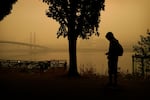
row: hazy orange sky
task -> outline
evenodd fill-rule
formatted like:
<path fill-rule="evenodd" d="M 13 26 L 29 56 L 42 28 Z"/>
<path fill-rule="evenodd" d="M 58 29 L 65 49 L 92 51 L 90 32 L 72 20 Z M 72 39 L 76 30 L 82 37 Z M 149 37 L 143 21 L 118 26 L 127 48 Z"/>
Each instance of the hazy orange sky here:
<path fill-rule="evenodd" d="M 134 43 L 135 45 L 140 38 L 140 34 L 145 35 L 147 29 L 150 28 L 150 12 L 149 14 L 150 6 L 150 0 L 106 0 L 105 5 L 105 11 L 101 11 L 101 19 L 99 31 L 101 36 L 97 37 L 93 35 L 90 40 L 84 40 L 78 39 L 78 48 L 83 48 L 106 49 L 108 46 L 108 42 L 105 38 L 105 36 L 106 32 L 111 31 L 115 34 L 116 38 L 122 43 L 125 48 L 130 48 L 131 50 Z M 43 45 L 48 47 L 57 48 L 68 48 L 68 42 L 67 38 L 62 38 L 62 37 L 58 39 L 56 38 L 56 34 L 59 27 L 59 25 L 56 21 L 52 19 L 47 17 L 45 14 L 46 9 L 48 9 L 48 6 L 44 3 L 42 3 L 42 0 L 18 0 L 18 1 L 13 7 L 12 13 L 6 17 L 0 23 L 0 40 L 20 41 L 21 42 L 30 42 L 30 33 L 35 33 L 36 35 L 36 43 L 40 45 Z"/>

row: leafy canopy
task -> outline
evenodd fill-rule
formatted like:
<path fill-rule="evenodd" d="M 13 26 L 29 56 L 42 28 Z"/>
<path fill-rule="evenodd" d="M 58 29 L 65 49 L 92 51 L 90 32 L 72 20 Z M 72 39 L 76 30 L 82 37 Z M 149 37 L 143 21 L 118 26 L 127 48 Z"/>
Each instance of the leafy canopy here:
<path fill-rule="evenodd" d="M 49 5 L 49 9 L 47 10 L 46 15 L 49 17 L 53 17 L 51 18 L 55 19 L 58 23 L 59 21 L 60 27 L 57 33 L 58 38 L 60 36 L 64 36 L 64 37 L 68 36 L 69 33 L 68 32 L 70 27 L 73 26 L 75 33 L 74 31 L 75 36 L 80 37 L 84 39 L 88 39 L 92 34 L 98 35 L 99 36 L 98 30 L 100 19 L 99 20 L 100 15 L 100 11 L 103 10 L 104 10 L 104 4 L 105 0 L 42 0 Z"/>
<path fill-rule="evenodd" d="M 0 0 L 0 21 L 3 20 L 4 17 L 11 13 L 12 7 L 14 3 L 16 3 L 17 0 Z"/>
<path fill-rule="evenodd" d="M 133 49 L 137 55 L 147 56 L 150 55 L 150 33 L 148 32 L 147 31 L 147 36 L 145 36 L 141 35 L 140 37 L 140 41 L 138 41 L 138 45 L 133 46 Z"/>

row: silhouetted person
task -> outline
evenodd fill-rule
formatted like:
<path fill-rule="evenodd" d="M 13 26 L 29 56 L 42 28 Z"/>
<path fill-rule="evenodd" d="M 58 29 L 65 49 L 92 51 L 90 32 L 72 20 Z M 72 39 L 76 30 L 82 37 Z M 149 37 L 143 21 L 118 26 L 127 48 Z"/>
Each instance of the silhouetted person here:
<path fill-rule="evenodd" d="M 64 68 L 66 71 L 67 67 L 67 61 L 65 61 L 64 64 Z"/>
<path fill-rule="evenodd" d="M 41 62 L 39 62 L 40 70 L 40 72 L 44 72 L 44 64 Z"/>
<path fill-rule="evenodd" d="M 118 46 L 119 42 L 118 41 L 114 36 L 112 32 L 108 32 L 106 35 L 107 40 L 108 38 L 109 44 L 109 50 L 106 54 L 108 59 L 108 69 L 109 79 L 109 83 L 107 84 L 112 85 L 117 85 L 117 75 L 118 71 L 117 73 L 118 65 L 118 56 L 122 56 L 122 54 L 120 55 L 118 50 Z M 121 53 L 123 52 L 122 50 Z"/>

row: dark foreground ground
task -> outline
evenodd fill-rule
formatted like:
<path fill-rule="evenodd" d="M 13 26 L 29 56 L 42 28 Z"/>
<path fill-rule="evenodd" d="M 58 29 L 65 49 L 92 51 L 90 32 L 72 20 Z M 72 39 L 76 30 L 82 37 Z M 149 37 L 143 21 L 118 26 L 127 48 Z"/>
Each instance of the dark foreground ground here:
<path fill-rule="evenodd" d="M 115 100 L 113 99 L 122 100 L 149 100 L 150 98 L 150 80 L 134 80 L 120 79 L 119 81 L 119 85 L 116 87 L 111 87 L 106 85 L 107 83 L 107 77 L 92 77 L 88 78 L 84 77 L 78 78 L 69 78 L 65 76 L 63 71 L 59 71 L 53 70 L 54 71 L 50 71 L 42 73 L 30 73 L 18 72 L 0 71 L 0 94 L 1 100 L 6 100 L 7 98 L 12 99 L 18 99 L 20 100 L 25 99 L 27 100 L 33 98 L 31 99 L 52 100 L 59 100 L 63 99 L 72 100 L 105 100 L 110 99 Z"/>

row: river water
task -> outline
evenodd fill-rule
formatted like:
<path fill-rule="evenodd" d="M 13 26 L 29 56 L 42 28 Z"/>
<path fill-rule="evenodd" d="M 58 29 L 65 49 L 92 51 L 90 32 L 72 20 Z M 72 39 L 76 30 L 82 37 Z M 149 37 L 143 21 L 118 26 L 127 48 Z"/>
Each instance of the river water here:
<path fill-rule="evenodd" d="M 98 74 L 106 75 L 107 73 L 107 58 L 104 51 L 96 51 L 92 50 L 94 51 L 77 51 L 77 60 L 78 70 L 80 73 L 81 69 L 87 69 L 91 68 Z M 0 59 L 17 60 L 67 60 L 67 64 L 69 64 L 69 55 L 68 51 L 58 51 L 40 52 L 31 52 L 21 51 L 23 52 L 15 51 L 6 51 L 4 52 L 0 52 Z M 120 57 L 119 56 L 118 66 L 121 72 L 125 72 L 131 73 L 132 71 L 132 52 L 124 52 L 124 55 Z"/>

